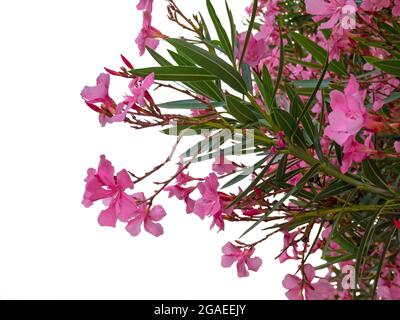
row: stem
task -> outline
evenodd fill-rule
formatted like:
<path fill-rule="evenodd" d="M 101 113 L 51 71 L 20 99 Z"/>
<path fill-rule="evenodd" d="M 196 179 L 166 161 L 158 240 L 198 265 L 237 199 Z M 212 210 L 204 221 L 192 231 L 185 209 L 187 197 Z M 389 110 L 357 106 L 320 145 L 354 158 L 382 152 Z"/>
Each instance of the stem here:
<path fill-rule="evenodd" d="M 316 159 L 307 151 L 293 145 L 289 145 L 287 151 L 312 166 L 320 162 L 320 167 L 323 172 L 331 176 L 341 180 L 349 184 L 354 186 L 360 190 L 380 195 L 386 198 L 395 198 L 398 196 L 386 190 L 372 185 L 367 184 L 355 179 L 348 175 L 342 174 L 338 169 L 334 167 L 330 164 L 325 162 L 321 162 Z"/>

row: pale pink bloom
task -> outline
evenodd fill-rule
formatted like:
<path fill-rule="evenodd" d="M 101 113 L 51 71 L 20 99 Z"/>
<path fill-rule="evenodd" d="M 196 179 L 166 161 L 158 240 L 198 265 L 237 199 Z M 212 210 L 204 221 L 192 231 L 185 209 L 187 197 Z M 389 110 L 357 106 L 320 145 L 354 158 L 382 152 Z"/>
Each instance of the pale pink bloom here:
<path fill-rule="evenodd" d="M 367 11 L 373 11 L 373 12 L 377 11 L 381 11 L 381 10 L 390 6 L 391 0 L 363 0 L 361 6 L 361 8 Z"/>
<path fill-rule="evenodd" d="M 106 226 L 115 227 L 116 223 L 118 219 L 122 221 L 126 222 L 132 217 L 132 213 L 135 207 L 133 197 L 125 193 L 125 189 L 133 189 L 133 183 L 129 175 L 126 170 L 122 170 L 114 177 L 114 168 L 110 162 L 102 154 L 97 171 L 93 168 L 88 169 L 88 174 L 85 180 L 86 184 L 86 187 L 82 203 L 87 207 L 89 207 L 96 201 L 103 199 L 108 208 L 102 211 L 98 218 L 99 225 Z"/>
<path fill-rule="evenodd" d="M 228 268 L 232 266 L 236 261 L 237 273 L 238 277 L 248 277 L 249 275 L 248 270 L 254 271 L 258 271 L 262 264 L 261 258 L 257 257 L 252 257 L 253 253 L 254 255 L 255 248 L 246 249 L 242 249 L 236 246 L 229 242 L 222 248 L 223 255 L 221 260 L 221 264 L 224 268 Z"/>
<path fill-rule="evenodd" d="M 354 0 L 305 0 L 306 8 L 307 13 L 314 15 L 313 20 L 318 22 L 324 19 L 329 19 L 326 22 L 321 24 L 320 29 L 330 29 L 334 27 L 339 21 L 343 14 L 342 11 L 343 7 L 347 6 L 352 6 L 355 10 L 357 7 Z"/>
<path fill-rule="evenodd" d="M 298 277 L 290 274 L 286 275 L 282 283 L 283 287 L 287 289 L 286 296 L 291 300 L 330 300 L 334 298 L 335 291 L 334 287 L 330 284 L 328 280 L 324 279 L 320 279 L 315 283 L 311 283 L 315 276 L 315 270 L 309 263 L 304 266 L 304 281 Z"/>
<path fill-rule="evenodd" d="M 207 215 L 213 217 L 213 221 L 210 228 L 213 228 L 216 224 L 222 231 L 224 228 L 224 223 L 222 214 L 225 213 L 230 214 L 233 210 L 233 208 L 225 209 L 226 206 L 232 201 L 232 197 L 229 196 L 221 192 L 218 192 L 218 188 L 219 184 L 218 179 L 215 173 L 211 173 L 203 182 L 198 183 L 197 189 L 201 192 L 202 197 L 196 201 L 194 205 L 193 212 L 197 215 L 203 220 Z"/>
<path fill-rule="evenodd" d="M 218 174 L 219 175 L 229 174 L 235 172 L 236 168 L 236 166 L 230 161 L 223 156 L 222 155 L 216 158 L 212 167 L 212 170 Z"/>
<path fill-rule="evenodd" d="M 196 201 L 194 208 L 194 213 L 198 215 L 202 219 L 209 215 L 212 216 L 220 212 L 222 207 L 219 194 L 218 193 L 218 188 L 219 184 L 217 176 L 213 172 L 202 182 L 198 183 L 198 189 L 203 197 Z"/>
<path fill-rule="evenodd" d="M 146 199 L 143 193 L 138 193 L 133 195 L 135 202 L 136 207 L 134 209 L 132 215 L 133 219 L 128 222 L 126 229 L 132 236 L 137 236 L 141 231 L 141 226 L 144 225 L 144 229 L 149 233 L 156 237 L 158 237 L 162 235 L 164 231 L 162 226 L 158 222 L 167 215 L 164 209 L 161 205 L 156 205 L 150 208 L 146 203 Z"/>
<path fill-rule="evenodd" d="M 392 265 L 384 268 L 381 273 L 381 278 L 379 279 L 378 286 L 377 294 L 380 299 L 387 300 L 400 300 L 400 270 L 399 265 L 395 266 L 396 265 Z M 396 258 L 399 259 L 399 257 Z"/>
<path fill-rule="evenodd" d="M 150 12 L 152 11 L 153 4 L 153 0 L 140 0 L 140 1 L 137 6 L 137 9 L 140 10 L 146 10 Z"/>
<path fill-rule="evenodd" d="M 371 141 L 372 135 L 369 135 L 365 140 L 364 144 L 360 143 L 353 138 L 347 140 L 343 147 L 343 153 L 344 155 L 342 160 L 341 171 L 342 173 L 346 173 L 354 162 L 359 163 L 366 159 L 373 149 L 373 146 Z"/>
<path fill-rule="evenodd" d="M 249 65 L 251 67 L 255 67 L 259 64 L 261 60 L 268 56 L 269 50 L 266 40 L 262 39 L 257 40 L 253 35 L 251 35 L 248 44 L 243 60 L 245 64 Z M 237 54 L 237 58 L 241 56 L 246 36 L 246 32 L 244 32 L 239 35 L 239 49 Z"/>
<path fill-rule="evenodd" d="M 110 122 L 109 118 L 115 113 L 116 107 L 115 103 L 109 95 L 110 75 L 103 73 L 98 76 L 96 82 L 96 86 L 85 86 L 81 92 L 81 96 L 85 101 L 88 106 L 93 110 L 99 113 L 99 120 L 102 126 L 105 126 L 105 124 Z M 97 106 L 98 103 L 101 106 Z"/>
<path fill-rule="evenodd" d="M 364 125 L 366 118 L 366 111 L 364 103 L 366 92 L 365 90 L 360 90 L 359 86 L 354 76 L 351 76 L 344 93 L 337 90 L 332 91 L 330 94 L 332 112 L 328 115 L 329 124 L 325 129 L 324 134 L 332 140 L 342 146 L 351 137 L 356 135 Z"/>
<path fill-rule="evenodd" d="M 400 141 L 396 141 L 394 144 L 395 151 L 400 154 Z"/>
<path fill-rule="evenodd" d="M 190 194 L 195 190 L 195 187 L 191 187 L 185 188 L 179 185 L 175 185 L 173 186 L 169 186 L 164 189 L 164 191 L 169 192 L 169 198 L 171 198 L 174 196 L 179 200 L 184 200 L 186 204 L 186 212 L 188 213 L 192 213 L 194 208 L 195 201 L 194 200 L 190 198 Z"/>
<path fill-rule="evenodd" d="M 296 260 L 300 258 L 298 248 L 298 244 L 299 243 L 295 242 L 296 237 L 302 232 L 299 230 L 295 231 L 291 232 L 291 233 L 285 230 L 284 232 L 283 230 L 284 236 L 284 245 L 283 250 L 279 257 L 280 264 L 286 261 L 291 259 Z M 291 250 L 292 254 L 289 254 Z"/>
<path fill-rule="evenodd" d="M 136 104 L 143 108 L 146 104 L 145 97 L 146 99 L 146 94 L 150 88 L 154 83 L 155 77 L 155 73 L 150 73 L 152 74 L 147 75 L 144 79 L 139 77 L 132 80 L 129 85 L 129 88 L 132 94 L 132 96 L 130 96 L 126 97 L 126 102 L 132 106 Z"/>
<path fill-rule="evenodd" d="M 264 65 L 265 65 L 268 70 L 272 76 L 276 76 L 277 74 L 280 61 L 280 51 L 279 47 L 275 47 L 270 53 L 268 56 L 261 60 L 258 66 L 258 67 L 261 71 Z"/>
<path fill-rule="evenodd" d="M 151 25 L 152 19 L 151 15 L 148 11 L 144 11 L 143 16 L 143 26 L 140 32 L 135 41 L 138 46 L 140 53 L 140 55 L 143 55 L 145 51 L 146 47 L 148 47 L 154 50 L 158 47 L 159 43 L 158 37 L 159 38 L 164 38 L 165 36 L 159 30 L 155 28 Z"/>
<path fill-rule="evenodd" d="M 195 180 L 195 178 L 194 178 L 188 174 L 184 173 L 183 167 L 184 168 L 183 164 L 179 164 L 178 169 L 179 174 L 178 174 L 176 178 L 177 184 L 178 185 L 180 186 L 185 185 L 189 182 Z"/>
<path fill-rule="evenodd" d="M 343 29 L 338 26 L 335 26 L 329 38 L 323 46 L 329 53 L 329 61 L 335 60 L 339 61 L 342 53 L 350 54 L 352 46 L 351 39 L 350 39 L 348 30 Z"/>
<path fill-rule="evenodd" d="M 400 0 L 394 0 L 394 5 L 392 11 L 392 15 L 397 17 L 400 16 Z"/>

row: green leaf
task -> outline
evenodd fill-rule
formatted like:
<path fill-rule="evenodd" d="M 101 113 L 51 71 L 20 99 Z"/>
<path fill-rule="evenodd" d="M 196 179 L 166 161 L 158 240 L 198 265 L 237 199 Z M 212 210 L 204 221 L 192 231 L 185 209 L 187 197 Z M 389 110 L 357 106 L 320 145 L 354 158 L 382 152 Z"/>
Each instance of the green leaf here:
<path fill-rule="evenodd" d="M 279 27 L 280 43 L 280 57 L 278 71 L 276 82 L 273 92 L 272 91 L 271 99 L 268 104 L 268 106 L 272 111 L 273 106 L 276 106 L 276 101 L 275 97 L 278 91 L 282 78 L 284 63 L 284 45 L 282 32 L 280 28 Z"/>
<path fill-rule="evenodd" d="M 307 88 L 314 89 L 317 85 L 317 83 L 321 80 L 319 79 L 314 79 L 310 80 L 298 80 L 290 82 L 294 85 L 294 86 L 303 88 Z M 325 79 L 327 80 L 323 80 L 320 85 L 320 88 L 328 88 L 332 80 L 330 79 Z M 323 66 L 320 67 L 323 68 Z"/>
<path fill-rule="evenodd" d="M 252 74 L 251 71 L 250 66 L 246 64 L 242 64 L 242 72 L 243 78 L 246 84 L 247 89 L 251 94 L 253 90 L 252 78 Z"/>
<path fill-rule="evenodd" d="M 197 82 L 183 82 L 183 84 L 196 92 L 209 98 L 216 101 L 223 101 L 224 99 L 221 91 L 213 81 L 201 81 Z M 176 63 L 183 66 L 187 65 L 191 66 L 195 66 L 195 64 L 181 54 L 177 54 L 177 53 L 170 50 L 167 50 Z"/>
<path fill-rule="evenodd" d="M 291 32 L 290 34 L 293 39 L 301 46 L 306 50 L 311 53 L 315 60 L 320 63 L 324 63 L 327 59 L 328 55 L 327 51 L 311 40 L 307 37 L 299 33 Z M 346 69 L 342 61 L 339 62 L 334 60 L 330 64 L 328 69 L 332 71 L 341 76 L 346 76 L 347 74 Z"/>
<path fill-rule="evenodd" d="M 225 0 L 226 11 L 227 11 L 228 16 L 230 25 L 231 35 L 231 40 L 232 48 L 234 49 L 236 46 L 236 27 L 234 21 L 233 15 L 231 10 L 228 5 L 227 1 Z"/>
<path fill-rule="evenodd" d="M 299 146 L 306 149 L 307 146 L 302 133 L 296 126 L 296 122 L 292 115 L 288 112 L 284 110 L 275 108 L 272 113 L 272 118 L 280 130 L 284 131 L 287 137 L 293 137 L 293 141 Z"/>
<path fill-rule="evenodd" d="M 226 95 L 226 108 L 229 114 L 231 115 L 240 122 L 244 124 L 249 123 L 257 122 L 258 118 L 256 117 L 255 113 L 251 111 L 252 106 L 248 104 L 246 104 L 240 99 L 235 96 L 230 95 Z"/>
<path fill-rule="evenodd" d="M 130 70 L 130 73 L 139 76 L 144 77 L 152 73 L 155 73 L 155 77 L 157 80 L 172 81 L 184 81 L 186 82 L 191 81 L 214 80 L 218 78 L 205 70 L 201 68 L 189 66 L 165 66 L 163 67 L 157 67 L 138 69 L 134 69 Z"/>
<path fill-rule="evenodd" d="M 257 12 L 258 8 L 258 0 L 254 0 L 253 3 L 253 7 L 251 17 L 249 23 L 248 28 L 245 39 L 244 43 L 243 43 L 241 55 L 239 61 L 239 66 L 241 66 L 245 55 L 247 50 L 247 48 L 250 38 L 253 28 Z"/>
<path fill-rule="evenodd" d="M 263 177 L 273 163 L 274 160 L 276 156 L 275 154 L 268 163 L 262 170 L 255 178 L 245 190 L 241 193 L 228 205 L 226 209 L 230 208 L 240 201 L 241 200 L 249 193 L 254 190 L 254 188 Z"/>
<path fill-rule="evenodd" d="M 240 174 L 235 177 L 222 186 L 222 189 L 225 188 L 229 187 L 241 181 L 247 177 L 260 167 L 260 166 L 266 162 L 266 160 L 271 156 L 269 155 L 268 155 L 262 159 L 252 166 L 250 167 L 248 167 L 241 171 Z"/>
<path fill-rule="evenodd" d="M 220 79 L 237 91 L 243 94 L 247 94 L 247 88 L 245 83 L 243 79 L 239 73 L 231 66 L 223 60 L 218 57 L 199 47 L 180 39 L 173 39 L 171 38 L 166 40 L 168 42 L 180 51 L 191 58 L 195 63 Z"/>
<path fill-rule="evenodd" d="M 282 159 L 279 163 L 279 164 L 276 175 L 276 180 L 280 181 L 283 180 L 286 170 L 288 158 L 288 156 L 289 155 L 285 154 Z"/>
<path fill-rule="evenodd" d="M 386 182 L 382 174 L 377 166 L 375 161 L 371 159 L 366 159 L 362 161 L 362 170 L 366 178 L 377 186 L 378 186 L 384 189 L 388 189 L 387 183 Z"/>
<path fill-rule="evenodd" d="M 211 106 L 216 107 L 225 106 L 225 103 L 211 101 L 207 104 L 195 99 L 189 99 L 187 100 L 182 100 L 174 101 L 158 104 L 159 109 L 160 108 L 169 109 L 197 109 L 201 110 L 203 109 L 207 109 Z"/>
<path fill-rule="evenodd" d="M 215 10 L 210 0 L 206 0 L 209 13 L 212 20 L 219 39 L 222 47 L 224 51 L 232 62 L 233 63 L 235 63 L 235 58 L 233 49 L 230 42 L 227 34 L 221 23 Z"/>
<path fill-rule="evenodd" d="M 394 59 L 381 60 L 374 57 L 372 57 L 364 56 L 364 59 L 369 63 L 375 67 L 389 74 L 394 75 L 398 77 L 400 76 L 400 60 Z"/>
<path fill-rule="evenodd" d="M 302 190 L 304 186 L 318 171 L 319 167 L 319 163 L 317 163 L 309 169 L 309 171 L 305 174 L 303 176 L 296 185 L 293 189 L 288 192 L 277 202 L 274 205 L 269 211 L 242 234 L 240 238 L 241 238 L 245 235 L 252 230 L 262 222 L 273 212 L 279 209 L 284 202 L 292 196 L 293 196 L 297 193 Z"/>
<path fill-rule="evenodd" d="M 263 66 L 262 75 L 262 81 L 264 90 L 266 95 L 265 100 L 266 103 L 270 102 L 274 95 L 274 88 L 272 78 L 266 66 L 266 65 Z"/>
<path fill-rule="evenodd" d="M 362 272 L 362 264 L 365 254 L 367 254 L 370 243 L 370 240 L 372 236 L 374 231 L 374 227 L 376 220 L 385 207 L 385 205 L 383 205 L 375 214 L 371 216 L 369 221 L 364 231 L 357 254 L 355 267 L 356 275 L 356 283 L 358 283 L 358 279 L 359 279 Z"/>
<path fill-rule="evenodd" d="M 335 257 L 329 258 L 329 261 L 327 257 L 328 262 L 317 267 L 315 268 L 318 270 L 324 269 L 334 264 L 350 260 L 352 260 L 356 257 L 355 256 L 354 254 L 345 254 L 347 255 L 343 255 Z"/>
<path fill-rule="evenodd" d="M 320 201 L 330 197 L 336 196 L 341 194 L 347 191 L 354 189 L 355 187 L 352 185 L 347 184 L 347 183 L 340 180 L 335 180 L 332 182 L 325 188 L 319 193 L 315 199 L 316 201 Z"/>
<path fill-rule="evenodd" d="M 170 62 L 158 53 L 149 47 L 147 47 L 147 50 L 153 58 L 154 60 L 160 64 L 160 66 L 168 66 L 173 65 Z"/>

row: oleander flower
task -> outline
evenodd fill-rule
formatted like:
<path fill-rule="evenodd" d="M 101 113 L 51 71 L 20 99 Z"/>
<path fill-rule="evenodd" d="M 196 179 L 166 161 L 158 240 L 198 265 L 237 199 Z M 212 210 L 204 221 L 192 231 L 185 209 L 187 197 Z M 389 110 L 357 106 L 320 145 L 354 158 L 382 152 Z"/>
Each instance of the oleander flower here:
<path fill-rule="evenodd" d="M 255 272 L 258 271 L 262 264 L 261 258 L 257 257 L 252 257 L 255 251 L 255 248 L 246 249 L 242 249 L 236 246 L 229 242 L 222 248 L 223 255 L 221 261 L 221 265 L 226 268 L 231 267 L 236 261 L 237 273 L 238 277 L 248 277 L 249 275 L 248 269 Z"/>
<path fill-rule="evenodd" d="M 131 218 L 135 205 L 133 198 L 124 191 L 127 189 L 133 189 L 134 185 L 127 171 L 122 169 L 115 177 L 114 174 L 114 168 L 104 155 L 102 155 L 97 169 L 92 168 L 88 169 L 88 174 L 85 180 L 86 186 L 82 203 L 87 207 L 89 207 L 95 202 L 99 200 L 104 200 L 104 203 L 109 207 L 99 214 L 98 221 L 101 226 L 115 227 L 117 220 L 126 222 Z"/>

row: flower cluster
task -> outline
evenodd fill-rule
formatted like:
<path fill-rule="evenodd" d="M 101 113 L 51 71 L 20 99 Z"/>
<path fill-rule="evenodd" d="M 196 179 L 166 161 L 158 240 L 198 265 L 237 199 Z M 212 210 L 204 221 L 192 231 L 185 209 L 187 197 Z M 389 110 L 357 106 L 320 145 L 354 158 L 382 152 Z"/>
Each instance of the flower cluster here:
<path fill-rule="evenodd" d="M 159 222 L 167 215 L 162 206 L 152 204 L 162 192 L 182 202 L 187 213 L 209 221 L 212 230 L 223 231 L 228 223 L 245 222 L 247 226 L 239 240 L 223 245 L 221 265 L 226 268 L 236 264 L 238 277 L 246 277 L 260 269 L 263 261 L 254 252 L 273 235 L 282 235 L 284 245 L 277 258 L 280 263 L 295 261 L 299 268 L 284 277 L 282 283 L 288 298 L 298 300 L 400 299 L 400 47 L 400 0 L 253 0 L 246 10 L 248 16 L 246 28 L 239 33 L 228 3 L 224 6 L 230 25 L 223 25 L 211 0 L 206 0 L 210 24 L 200 15 L 185 14 L 173 0 L 167 0 L 167 16 L 171 22 L 186 32 L 182 38 L 170 38 L 152 25 L 153 0 L 141 0 L 137 6 L 143 17 L 142 29 L 136 40 L 140 56 L 148 52 L 157 63 L 154 67 L 137 69 L 122 55 L 123 66 L 117 71 L 108 68 L 98 76 L 96 86 L 86 86 L 80 93 L 86 104 L 99 115 L 101 126 L 121 121 L 136 129 L 157 127 L 177 140 L 168 159 L 143 175 L 124 170 L 115 174 L 112 164 L 102 155 L 97 169 L 88 169 L 83 204 L 87 207 L 102 199 L 105 206 L 98 219 L 100 225 L 114 227 L 118 221 L 125 223 L 127 231 L 134 237 L 140 233 L 142 225 L 146 231 L 157 237 L 164 233 Z M 179 156 L 177 167 L 166 181 L 156 182 L 159 187 L 151 196 L 127 192 L 171 163 L 177 147 L 186 136 L 197 136 L 200 142 Z M 111 76 L 128 79 L 129 93 L 116 100 L 109 95 Z M 150 92 L 157 87 L 187 97 L 183 100 L 156 101 Z M 210 160 L 210 171 L 203 177 L 194 173 L 193 163 Z M 168 56 L 158 53 L 161 40 L 169 47 Z M 249 164 L 242 163 L 244 154 L 253 154 L 257 159 Z M 244 241 L 250 232 L 258 235 L 257 241 Z"/>

